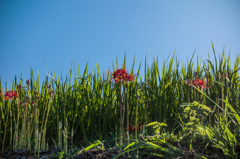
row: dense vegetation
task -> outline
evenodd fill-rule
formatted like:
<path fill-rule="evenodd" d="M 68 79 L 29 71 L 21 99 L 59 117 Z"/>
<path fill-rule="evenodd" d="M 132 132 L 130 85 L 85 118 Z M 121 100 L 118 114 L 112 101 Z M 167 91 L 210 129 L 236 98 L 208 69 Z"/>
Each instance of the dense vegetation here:
<path fill-rule="evenodd" d="M 192 59 L 181 65 L 173 55 L 168 64 L 164 63 L 161 71 L 159 70 L 158 61 L 154 59 L 153 63 L 150 67 L 145 59 L 145 72 L 144 77 L 139 76 L 140 66 L 139 64 L 138 71 L 134 73 L 134 61 L 131 70 L 126 70 L 125 58 L 121 68 L 119 68 L 117 59 L 114 67 L 106 73 L 100 73 L 98 65 L 96 71 L 88 71 L 87 64 L 82 75 L 78 72 L 74 76 L 74 83 L 71 83 L 72 74 L 71 67 L 69 76 L 64 79 L 59 79 L 54 72 L 46 77 L 41 86 L 39 80 L 39 76 L 35 77 L 31 70 L 31 78 L 26 81 L 15 79 L 10 90 L 0 84 L 0 147 L 2 153 L 7 150 L 32 149 L 37 156 L 39 150 L 45 150 L 54 147 L 62 148 L 62 156 L 68 156 L 72 147 L 86 147 L 81 153 L 91 148 L 106 149 L 120 149 L 123 153 L 137 157 L 141 153 L 161 156 L 167 158 L 174 158 L 187 154 L 178 147 L 176 143 L 181 143 L 188 146 L 188 152 L 195 151 L 195 158 L 200 156 L 209 158 L 219 156 L 223 156 L 227 158 L 236 158 L 240 151 L 240 120 L 239 116 L 240 106 L 239 91 L 240 87 L 238 73 L 240 60 L 238 55 L 232 69 L 230 62 L 230 57 L 226 58 L 225 50 L 217 57 L 213 46 L 214 60 L 209 58 L 201 62 L 197 59 L 197 67 L 194 69 Z M 71 147 L 67 146 L 71 142 Z"/>

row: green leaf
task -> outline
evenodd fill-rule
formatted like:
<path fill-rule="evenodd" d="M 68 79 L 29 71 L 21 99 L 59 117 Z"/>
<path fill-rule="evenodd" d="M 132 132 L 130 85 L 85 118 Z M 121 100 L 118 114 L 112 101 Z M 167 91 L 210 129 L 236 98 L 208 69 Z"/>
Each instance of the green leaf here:
<path fill-rule="evenodd" d="M 93 144 L 80 151 L 80 153 L 82 153 L 86 151 L 99 145 L 99 144 L 103 144 L 100 142 Z"/>
<path fill-rule="evenodd" d="M 145 126 L 152 126 L 158 124 L 158 122 L 152 122 L 147 125 Z"/>
<path fill-rule="evenodd" d="M 130 144 L 126 147 L 125 147 L 124 151 L 125 150 L 134 145 L 136 142 L 134 142 Z"/>
<path fill-rule="evenodd" d="M 239 125 L 240 125 L 240 117 L 239 116 L 233 108 L 229 103 L 227 100 L 223 99 L 222 99 L 228 106 L 231 110 L 234 114 L 235 113 L 234 115 L 236 119 L 237 120 Z"/>

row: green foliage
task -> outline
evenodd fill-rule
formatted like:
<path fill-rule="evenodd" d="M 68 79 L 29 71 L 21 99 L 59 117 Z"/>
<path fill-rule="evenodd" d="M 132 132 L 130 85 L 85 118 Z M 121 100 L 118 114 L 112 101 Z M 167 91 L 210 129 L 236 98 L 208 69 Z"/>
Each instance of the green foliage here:
<path fill-rule="evenodd" d="M 145 126 L 153 126 L 153 129 L 156 129 L 154 130 L 155 134 L 160 134 L 161 127 L 166 126 L 168 126 L 164 123 L 154 122 L 152 122 L 147 125 Z"/>
<path fill-rule="evenodd" d="M 230 63 L 230 57 L 227 58 L 225 49 L 223 49 L 223 53 L 217 58 L 213 44 L 214 62 L 212 62 L 209 56 L 206 63 L 198 60 L 196 69 L 194 68 L 193 58 L 195 50 L 191 59 L 181 65 L 174 52 L 173 57 L 163 62 L 162 69 L 159 69 L 158 59 L 153 58 L 153 62 L 150 66 L 145 58 L 144 76 L 139 75 L 141 63 L 136 73 L 134 69 L 135 59 L 129 73 L 136 75 L 135 80 L 123 84 L 117 83 L 112 80 L 112 73 L 120 68 L 117 58 L 115 64 L 105 73 L 99 72 L 99 65 L 96 64 L 96 71 L 88 70 L 88 63 L 81 74 L 79 66 L 72 76 L 72 64 L 66 78 L 56 76 L 54 71 L 48 74 L 40 85 L 39 76 L 35 76 L 31 68 L 30 72 L 31 76 L 28 85 L 23 79 L 22 72 L 19 82 L 16 75 L 11 90 L 16 91 L 18 95 L 18 99 L 8 100 L 4 100 L 4 94 L 11 87 L 7 85 L 0 87 L 0 91 L 5 87 L 5 92 L 1 91 L 0 98 L 0 149 L 12 147 L 16 150 L 23 148 L 28 149 L 30 144 L 36 156 L 37 151 L 47 149 L 46 143 L 48 142 L 51 147 L 56 146 L 63 149 L 62 156 L 66 155 L 68 151 L 68 144 L 71 140 L 71 145 L 92 148 L 101 148 L 101 144 L 91 142 L 99 139 L 104 140 L 108 135 L 111 132 L 115 138 L 115 143 L 122 146 L 120 141 L 128 140 L 128 146 L 126 151 L 137 151 L 142 147 L 150 147 L 150 149 L 156 151 L 156 154 L 166 153 L 161 144 L 165 144 L 163 140 L 176 141 L 186 138 L 191 145 L 195 140 L 199 139 L 203 140 L 206 145 L 212 144 L 227 156 L 236 156 L 240 146 L 239 137 L 240 112 L 239 81 L 238 75 L 240 60 L 238 55 L 232 69 Z M 140 141 L 139 132 L 135 134 L 135 138 L 131 140 L 130 135 L 122 136 L 128 133 L 127 127 L 131 124 L 136 125 L 143 125 L 143 139 L 150 129 L 144 129 L 151 126 L 154 130 L 151 139 Z M 196 87 L 189 84 L 198 79 L 204 80 L 206 77 L 212 88 L 200 90 Z M 126 55 L 123 62 L 124 67 L 126 64 Z M 19 84 L 22 89 L 17 89 Z M 207 146 L 203 151 L 203 152 L 209 147 Z M 25 101 L 29 98 L 29 102 Z M 167 153 L 165 157 L 169 157 Z"/>
<path fill-rule="evenodd" d="M 181 104 L 182 107 L 186 107 L 183 112 L 183 117 L 186 118 L 190 116 L 190 121 L 195 121 L 195 119 L 198 123 L 199 121 L 200 120 L 196 118 L 200 118 L 204 119 L 210 112 L 212 112 L 210 108 L 208 106 L 201 104 L 198 102 L 195 101 L 191 103 L 190 104 L 186 103 Z"/>
<path fill-rule="evenodd" d="M 93 148 L 101 149 L 104 150 L 105 149 L 103 143 L 99 140 L 95 141 L 94 143 L 80 151 L 79 153 L 82 153 Z"/>

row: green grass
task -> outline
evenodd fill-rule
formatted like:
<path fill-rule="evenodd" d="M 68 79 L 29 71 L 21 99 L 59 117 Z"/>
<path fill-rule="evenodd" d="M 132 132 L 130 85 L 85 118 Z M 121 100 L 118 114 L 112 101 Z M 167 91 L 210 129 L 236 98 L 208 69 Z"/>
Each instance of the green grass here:
<path fill-rule="evenodd" d="M 68 153 L 67 142 L 69 137 L 74 147 L 87 147 L 84 151 L 108 142 L 105 140 L 110 139 L 126 155 L 134 154 L 136 158 L 141 153 L 171 158 L 184 155 L 174 144 L 181 143 L 189 146 L 190 151 L 198 149 L 197 157 L 211 157 L 210 148 L 215 154 L 229 158 L 235 158 L 240 150 L 240 144 L 239 91 L 239 80 L 238 73 L 240 60 L 238 55 L 233 68 L 231 68 L 229 55 L 227 59 L 225 49 L 217 59 L 213 44 L 214 62 L 209 58 L 203 61 L 197 60 L 197 68 L 193 68 L 193 57 L 181 66 L 174 54 L 167 65 L 165 60 L 161 71 L 158 66 L 158 59 L 154 59 L 150 67 L 145 59 L 144 78 L 139 74 L 141 63 L 138 68 L 138 72 L 133 72 L 135 64 L 134 60 L 132 69 L 127 72 L 136 75 L 134 80 L 123 83 L 112 80 L 112 73 L 119 69 L 117 60 L 110 72 L 106 74 L 100 73 L 97 65 L 95 71 L 88 71 L 88 63 L 80 76 L 79 70 L 73 77 L 75 83 L 71 83 L 72 74 L 71 67 L 69 76 L 64 79 L 59 79 L 54 72 L 46 77 L 41 85 L 39 81 L 39 74 L 36 79 L 32 70 L 29 86 L 22 79 L 18 82 L 16 76 L 10 89 L 17 92 L 19 98 L 10 100 L 4 100 L 4 94 L 8 91 L 8 85 L 4 87 L 5 92 L 1 92 L 0 99 L 0 150 L 34 149 L 37 156 L 39 150 L 46 150 L 48 146 L 61 148 L 63 152 L 61 155 Z M 203 90 L 185 83 L 187 81 L 191 82 L 195 79 L 206 79 L 212 88 Z M 143 125 L 143 131 L 132 133 L 125 129 L 131 125 Z M 205 147 L 196 147 L 196 142 L 203 143 Z M 0 89 L 4 89 L 0 80 Z M 126 55 L 122 65 L 125 66 Z M 101 149 L 107 149 L 105 144 Z M 21 85 L 21 89 L 18 89 L 17 85 Z M 30 101 L 25 102 L 28 96 Z M 98 140 L 102 142 L 93 142 Z"/>

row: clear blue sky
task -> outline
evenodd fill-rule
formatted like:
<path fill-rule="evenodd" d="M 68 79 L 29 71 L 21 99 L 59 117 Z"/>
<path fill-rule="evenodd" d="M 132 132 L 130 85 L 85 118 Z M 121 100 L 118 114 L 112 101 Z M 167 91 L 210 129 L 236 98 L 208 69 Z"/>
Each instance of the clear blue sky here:
<path fill-rule="evenodd" d="M 3 85 L 6 81 L 9 85 L 14 78 L 16 73 L 19 81 L 22 68 L 24 80 L 27 80 L 30 76 L 30 68 L 32 67 L 36 76 L 39 70 L 40 80 L 41 84 L 48 71 L 47 70 L 42 55 L 43 55 L 46 61 L 49 71 L 54 70 L 61 77 L 61 70 L 64 78 L 70 69 L 71 61 L 75 62 L 75 69 L 79 64 L 81 73 L 82 73 L 88 60 L 89 60 L 88 70 L 96 69 L 95 62 L 100 65 L 100 71 L 107 71 L 118 56 L 119 64 L 122 64 L 125 51 L 127 56 L 127 67 L 131 68 L 134 57 L 136 54 L 136 61 L 135 66 L 139 66 L 141 61 L 143 67 L 146 54 L 148 61 L 152 65 L 152 58 L 149 52 L 156 58 L 159 57 L 159 67 L 161 67 L 163 62 L 168 56 L 172 57 L 174 51 L 181 62 L 191 58 L 193 51 L 197 47 L 194 63 L 196 63 L 197 53 L 203 59 L 208 58 L 208 51 L 213 61 L 213 54 L 211 46 L 211 41 L 213 41 L 217 54 L 222 52 L 224 45 L 227 52 L 231 49 L 231 58 L 232 64 L 240 50 L 240 0 L 138 0 L 43 0 L 39 1 L 23 0 L 0 0 L 0 74 Z M 145 72 L 142 66 L 141 73 Z"/>

